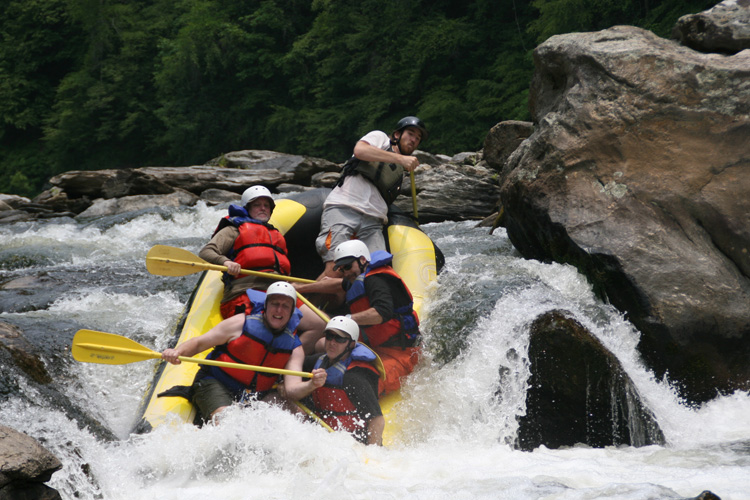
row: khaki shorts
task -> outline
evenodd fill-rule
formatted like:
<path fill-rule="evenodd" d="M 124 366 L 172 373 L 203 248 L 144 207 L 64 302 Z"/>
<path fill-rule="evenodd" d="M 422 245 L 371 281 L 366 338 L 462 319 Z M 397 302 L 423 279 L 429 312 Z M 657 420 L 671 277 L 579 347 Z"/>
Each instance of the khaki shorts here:
<path fill-rule="evenodd" d="M 382 221 L 378 218 L 361 213 L 351 208 L 339 206 L 331 206 L 324 209 L 321 219 L 321 230 L 316 240 L 316 249 L 324 262 L 334 261 L 333 251 L 338 244 L 353 239 L 358 239 L 364 242 L 371 253 L 378 250 L 386 250 Z"/>
<path fill-rule="evenodd" d="M 195 382 L 193 387 L 194 391 L 192 401 L 197 408 L 204 420 L 210 420 L 211 414 L 219 408 L 226 406 L 230 406 L 236 400 L 233 394 L 222 383 L 215 379 L 210 377 L 206 377 Z"/>

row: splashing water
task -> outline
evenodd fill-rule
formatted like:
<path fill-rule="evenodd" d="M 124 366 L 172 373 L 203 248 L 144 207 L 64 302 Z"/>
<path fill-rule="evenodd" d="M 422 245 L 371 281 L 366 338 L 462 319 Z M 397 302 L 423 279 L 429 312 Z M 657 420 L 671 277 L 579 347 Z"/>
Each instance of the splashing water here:
<path fill-rule="evenodd" d="M 345 434 L 332 433 L 263 402 L 229 409 L 218 424 L 200 428 L 175 422 L 144 435 L 130 435 L 140 401 L 153 375 L 154 361 L 117 366 L 65 362 L 65 393 L 112 430 L 120 439 L 109 443 L 95 437 L 56 408 L 46 407 L 31 385 L 18 379 L 18 394 L 9 394 L 0 407 L 0 422 L 34 436 L 63 461 L 63 468 L 48 482 L 66 499 L 301 499 L 331 496 L 347 499 L 661 499 L 691 497 L 709 489 L 725 500 L 750 499 L 750 397 L 746 392 L 721 397 L 695 410 L 682 405 L 672 388 L 643 368 L 636 350 L 639 333 L 615 309 L 597 300 L 586 280 L 571 267 L 520 259 L 501 230 L 492 235 L 468 222 L 430 224 L 423 227 L 446 255 L 446 268 L 427 296 L 424 313 L 425 358 L 407 382 L 394 414 L 403 427 L 400 441 L 387 449 L 361 445 Z M 1 310 L 0 319 L 29 329 L 29 325 L 62 325 L 69 334 L 78 327 L 120 333 L 157 350 L 164 349 L 197 277 L 179 278 L 149 276 L 142 261 L 153 244 L 168 244 L 197 251 L 213 230 L 223 210 L 200 204 L 194 208 L 109 218 L 83 223 L 71 220 L 0 227 L 0 285 L 41 272 L 71 280 L 61 295 L 33 310 Z M 528 376 L 528 328 L 537 316 L 553 309 L 565 309 L 617 356 L 665 434 L 668 445 L 595 449 L 584 447 L 524 452 L 513 449 L 518 417 L 524 413 Z M 53 363 L 54 351 L 44 358 Z"/>

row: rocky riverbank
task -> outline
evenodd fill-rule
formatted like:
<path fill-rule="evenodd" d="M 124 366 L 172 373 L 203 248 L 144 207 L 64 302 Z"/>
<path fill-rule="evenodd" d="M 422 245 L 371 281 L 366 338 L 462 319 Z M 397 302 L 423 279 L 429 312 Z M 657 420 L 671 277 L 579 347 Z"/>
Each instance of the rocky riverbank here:
<path fill-rule="evenodd" d="M 664 40 L 638 28 L 621 26 L 598 32 L 554 36 L 534 50 L 536 69 L 530 93 L 533 124 L 503 121 L 489 132 L 483 150 L 449 157 L 421 153 L 416 178 L 420 222 L 497 218 L 524 257 L 572 264 L 586 275 L 600 295 L 624 313 L 642 334 L 639 349 L 646 364 L 659 377 L 668 376 L 688 402 L 699 404 L 721 393 L 750 389 L 750 316 L 750 175 L 750 102 L 750 2 L 729 0 L 706 12 L 683 18 L 675 25 L 674 40 Z M 33 200 L 4 195 L 0 199 L 0 224 L 56 217 L 86 218 L 161 207 L 235 201 L 248 185 L 262 183 L 277 192 L 333 185 L 340 166 L 326 160 L 262 151 L 239 151 L 197 166 L 64 173 L 50 180 L 50 188 Z M 546 432 L 552 425 L 564 430 L 580 420 L 580 410 L 593 411 L 579 397 L 589 384 L 564 384 L 567 396 L 561 401 L 558 370 L 572 345 L 582 353 L 602 388 L 623 376 L 597 341 L 561 312 L 534 323 L 533 342 L 535 389 L 527 397 L 531 415 L 521 424 L 519 448 L 529 449 L 542 444 L 552 447 L 584 442 L 593 446 L 624 443 L 598 432 L 592 438 L 583 427 L 566 441 L 559 439 L 565 432 Z M 624 444 L 660 443 L 661 434 L 647 409 L 635 405 L 646 434 L 629 436 Z M 625 428 L 621 417 L 629 412 L 598 409 L 599 429 Z M 632 387 L 623 379 L 616 400 L 632 396 Z M 411 212 L 411 197 L 402 195 L 398 207 Z M 569 365 L 570 374 L 581 367 Z"/>
<path fill-rule="evenodd" d="M 32 200 L 15 196 L 0 195 L 0 224 L 55 217 L 92 218 L 165 206 L 191 206 L 200 200 L 212 204 L 238 201 L 241 193 L 250 185 L 261 184 L 276 192 L 298 191 L 318 187 L 332 187 L 337 180 L 341 166 L 326 160 L 267 151 L 246 150 L 230 153 L 198 166 L 174 167 L 146 167 L 133 169 L 65 172 L 49 179 L 50 187 Z M 433 222 L 452 220 L 477 219 L 490 215 L 496 208 L 499 192 L 496 172 L 481 161 L 481 153 L 464 153 L 451 157 L 418 152 L 421 163 L 415 173 L 420 222 Z M 409 177 L 404 181 L 403 194 L 396 204 L 405 211 L 412 212 Z"/>

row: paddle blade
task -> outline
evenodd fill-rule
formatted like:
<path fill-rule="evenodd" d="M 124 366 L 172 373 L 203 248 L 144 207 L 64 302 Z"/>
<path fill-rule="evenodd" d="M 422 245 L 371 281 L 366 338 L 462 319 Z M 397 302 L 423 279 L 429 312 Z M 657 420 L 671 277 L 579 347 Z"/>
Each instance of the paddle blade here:
<path fill-rule="evenodd" d="M 126 337 L 114 334 L 90 330 L 79 330 L 74 337 L 71 350 L 74 359 L 80 362 L 85 362 L 103 364 L 125 364 L 150 359 L 161 358 L 160 354 Z"/>
<path fill-rule="evenodd" d="M 189 251 L 180 248 L 163 245 L 155 245 L 149 251 L 146 258 L 146 263 L 147 269 L 151 274 L 163 276 L 183 276 L 196 273 L 213 267 L 202 259 Z"/>

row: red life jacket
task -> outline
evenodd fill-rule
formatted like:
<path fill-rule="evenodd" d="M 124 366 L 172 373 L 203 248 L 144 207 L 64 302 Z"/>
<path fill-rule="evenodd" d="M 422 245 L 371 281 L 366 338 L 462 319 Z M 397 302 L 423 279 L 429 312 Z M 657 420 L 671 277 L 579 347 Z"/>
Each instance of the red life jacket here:
<path fill-rule="evenodd" d="M 352 403 L 343 387 L 343 378 L 345 372 L 357 367 L 363 367 L 379 375 L 375 365 L 376 355 L 369 349 L 361 344 L 357 344 L 352 352 L 345 360 L 341 360 L 326 369 L 327 376 L 325 385 L 315 390 L 312 394 L 314 412 L 334 430 L 343 430 L 354 434 L 359 437 L 366 437 L 366 433 L 362 432 L 366 427 L 366 422 L 358 413 L 356 406 Z M 316 361 L 315 368 L 320 368 L 325 358 L 324 354 Z"/>
<path fill-rule="evenodd" d="M 302 344 L 294 332 L 301 318 L 301 312 L 296 308 L 283 332 L 275 334 L 268 329 L 262 318 L 262 306 L 253 300 L 254 309 L 252 314 L 246 317 L 242 333 L 239 337 L 221 346 L 217 346 L 209 355 L 209 359 L 275 368 L 284 368 L 294 349 Z M 272 374 L 247 370 L 210 366 L 207 373 L 221 382 L 234 393 L 239 394 L 246 389 L 257 392 L 270 390 L 278 378 L 278 374 Z M 259 294 L 265 298 L 264 293 L 248 289 L 247 294 Z"/>
<path fill-rule="evenodd" d="M 273 225 L 259 221 L 250 217 L 245 208 L 235 205 L 229 205 L 228 215 L 221 219 L 213 235 L 230 224 L 238 228 L 239 234 L 228 257 L 239 264 L 244 269 L 290 275 L 291 269 L 285 240 L 283 236 Z M 227 281 L 235 278 L 224 272 L 224 280 Z"/>
<path fill-rule="evenodd" d="M 270 226 L 247 220 L 238 225 L 239 234 L 234 243 L 232 251 L 229 257 L 244 269 L 266 272 L 273 272 L 289 276 L 291 269 L 285 239 L 278 230 Z"/>
<path fill-rule="evenodd" d="M 365 291 L 364 278 L 378 274 L 385 274 L 395 277 L 406 292 L 410 300 L 409 304 L 394 304 L 395 317 L 381 324 L 366 326 L 361 327 L 367 335 L 369 347 L 377 347 L 387 342 L 397 335 L 401 334 L 405 336 L 404 342 L 395 345 L 411 346 L 419 334 L 418 328 L 419 322 L 418 315 L 413 309 L 413 301 L 411 293 L 400 277 L 389 264 L 392 258 L 392 254 L 382 251 L 377 251 L 372 254 L 373 261 L 369 264 L 367 271 L 358 277 L 346 293 L 346 301 L 352 314 L 366 310 L 371 307 Z"/>

